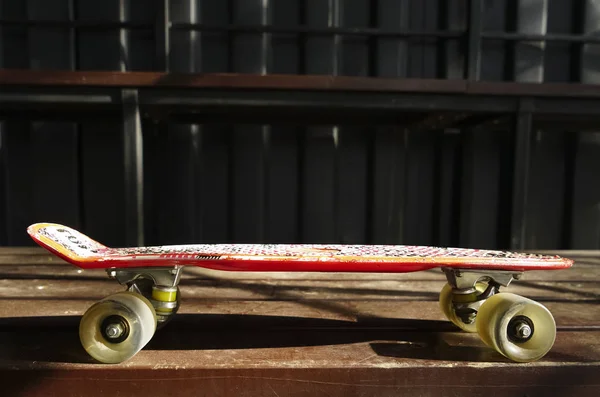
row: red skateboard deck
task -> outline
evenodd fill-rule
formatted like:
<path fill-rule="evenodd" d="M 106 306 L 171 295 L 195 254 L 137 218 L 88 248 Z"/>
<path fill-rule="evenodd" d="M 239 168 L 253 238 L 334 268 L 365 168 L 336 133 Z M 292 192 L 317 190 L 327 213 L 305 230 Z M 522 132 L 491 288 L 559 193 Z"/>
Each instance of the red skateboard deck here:
<path fill-rule="evenodd" d="M 170 267 L 180 265 L 195 266 L 224 271 L 277 271 L 286 272 L 295 271 L 318 272 L 374 272 L 397 273 L 420 271 L 440 267 L 517 271 L 538 270 L 556 270 L 571 267 L 573 260 L 557 256 L 490 250 L 397 245 L 277 244 L 201 244 L 122 248 L 110 248 L 69 227 L 51 223 L 36 223 L 27 228 L 29 235 L 40 245 L 73 265 L 86 269 L 128 268 L 141 267 Z"/>

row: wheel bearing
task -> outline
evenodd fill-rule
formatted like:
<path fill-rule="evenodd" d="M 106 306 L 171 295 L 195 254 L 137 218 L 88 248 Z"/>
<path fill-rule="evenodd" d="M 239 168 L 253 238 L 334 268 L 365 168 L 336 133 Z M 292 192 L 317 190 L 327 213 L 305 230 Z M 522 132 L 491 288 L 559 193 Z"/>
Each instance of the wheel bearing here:
<path fill-rule="evenodd" d="M 522 343 L 526 342 L 531 339 L 534 333 L 534 325 L 532 321 L 527 316 L 520 315 L 511 319 L 507 327 L 508 338 L 514 343 Z"/>
<path fill-rule="evenodd" d="M 130 331 L 130 327 L 128 321 L 120 315 L 110 315 L 103 320 L 100 326 L 100 330 L 103 338 L 107 341 L 111 343 L 120 343 L 126 340 L 129 335 Z"/>

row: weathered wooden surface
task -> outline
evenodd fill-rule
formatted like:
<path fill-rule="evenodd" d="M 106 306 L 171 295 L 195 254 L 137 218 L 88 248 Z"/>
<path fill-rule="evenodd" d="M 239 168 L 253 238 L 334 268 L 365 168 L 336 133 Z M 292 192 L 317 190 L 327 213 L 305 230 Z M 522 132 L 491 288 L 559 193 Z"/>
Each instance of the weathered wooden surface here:
<path fill-rule="evenodd" d="M 444 319 L 436 300 L 445 280 L 439 271 L 392 275 L 370 274 L 269 274 L 221 273 L 188 267 L 181 285 L 184 302 L 179 314 L 145 349 L 127 363 L 115 366 L 93 364 L 79 345 L 77 330 L 80 315 L 95 301 L 122 288 L 99 271 L 81 271 L 35 248 L 6 248 L 0 250 L 0 375 L 2 396 L 187 395 L 270 396 L 326 395 L 331 396 L 451 396 L 455 395 L 492 396 L 600 396 L 600 253 L 561 253 L 577 260 L 573 269 L 555 272 L 531 272 L 507 289 L 544 303 L 554 313 L 559 331 L 554 349 L 538 363 L 514 364 L 488 348 L 474 335 L 462 333 Z"/>

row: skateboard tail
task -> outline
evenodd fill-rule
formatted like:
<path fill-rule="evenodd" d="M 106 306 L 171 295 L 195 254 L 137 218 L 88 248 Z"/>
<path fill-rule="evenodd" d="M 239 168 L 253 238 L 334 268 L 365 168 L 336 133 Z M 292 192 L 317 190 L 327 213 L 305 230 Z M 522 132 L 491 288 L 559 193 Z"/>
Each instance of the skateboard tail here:
<path fill-rule="evenodd" d="M 31 238 L 39 245 L 64 260 L 78 267 L 85 268 L 89 268 L 88 264 L 96 263 L 102 261 L 104 256 L 110 249 L 102 244 L 71 228 L 57 224 L 47 223 L 37 223 L 28 227 L 27 231 Z"/>

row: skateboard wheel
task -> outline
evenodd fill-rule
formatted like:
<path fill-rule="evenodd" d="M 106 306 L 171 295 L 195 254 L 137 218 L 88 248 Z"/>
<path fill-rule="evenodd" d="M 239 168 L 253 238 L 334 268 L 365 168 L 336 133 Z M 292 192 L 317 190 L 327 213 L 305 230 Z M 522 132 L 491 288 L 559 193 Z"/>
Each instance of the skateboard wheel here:
<path fill-rule="evenodd" d="M 510 293 L 499 293 L 487 299 L 481 306 L 478 314 L 477 331 L 481 339 L 488 345 L 506 357 L 517 362 L 529 362 L 539 360 L 550 350 L 554 343 L 556 335 L 556 326 L 553 316 L 546 307 L 532 300 Z"/>
<path fill-rule="evenodd" d="M 464 331 L 473 333 L 477 332 L 476 326 L 477 316 L 472 323 L 468 324 L 463 322 L 460 317 L 457 316 L 453 305 L 453 289 L 450 284 L 446 283 L 442 289 L 440 293 L 439 300 L 440 307 L 447 319 L 460 328 Z M 476 290 L 480 293 L 486 290 L 486 283 L 476 283 Z"/>
<path fill-rule="evenodd" d="M 132 357 L 144 347 L 152 338 L 156 329 L 157 320 L 155 311 L 148 299 L 138 294 L 126 291 L 112 295 L 92 305 L 83 316 L 79 328 L 79 334 L 82 345 L 89 355 L 98 361 L 104 363 L 120 363 Z"/>

